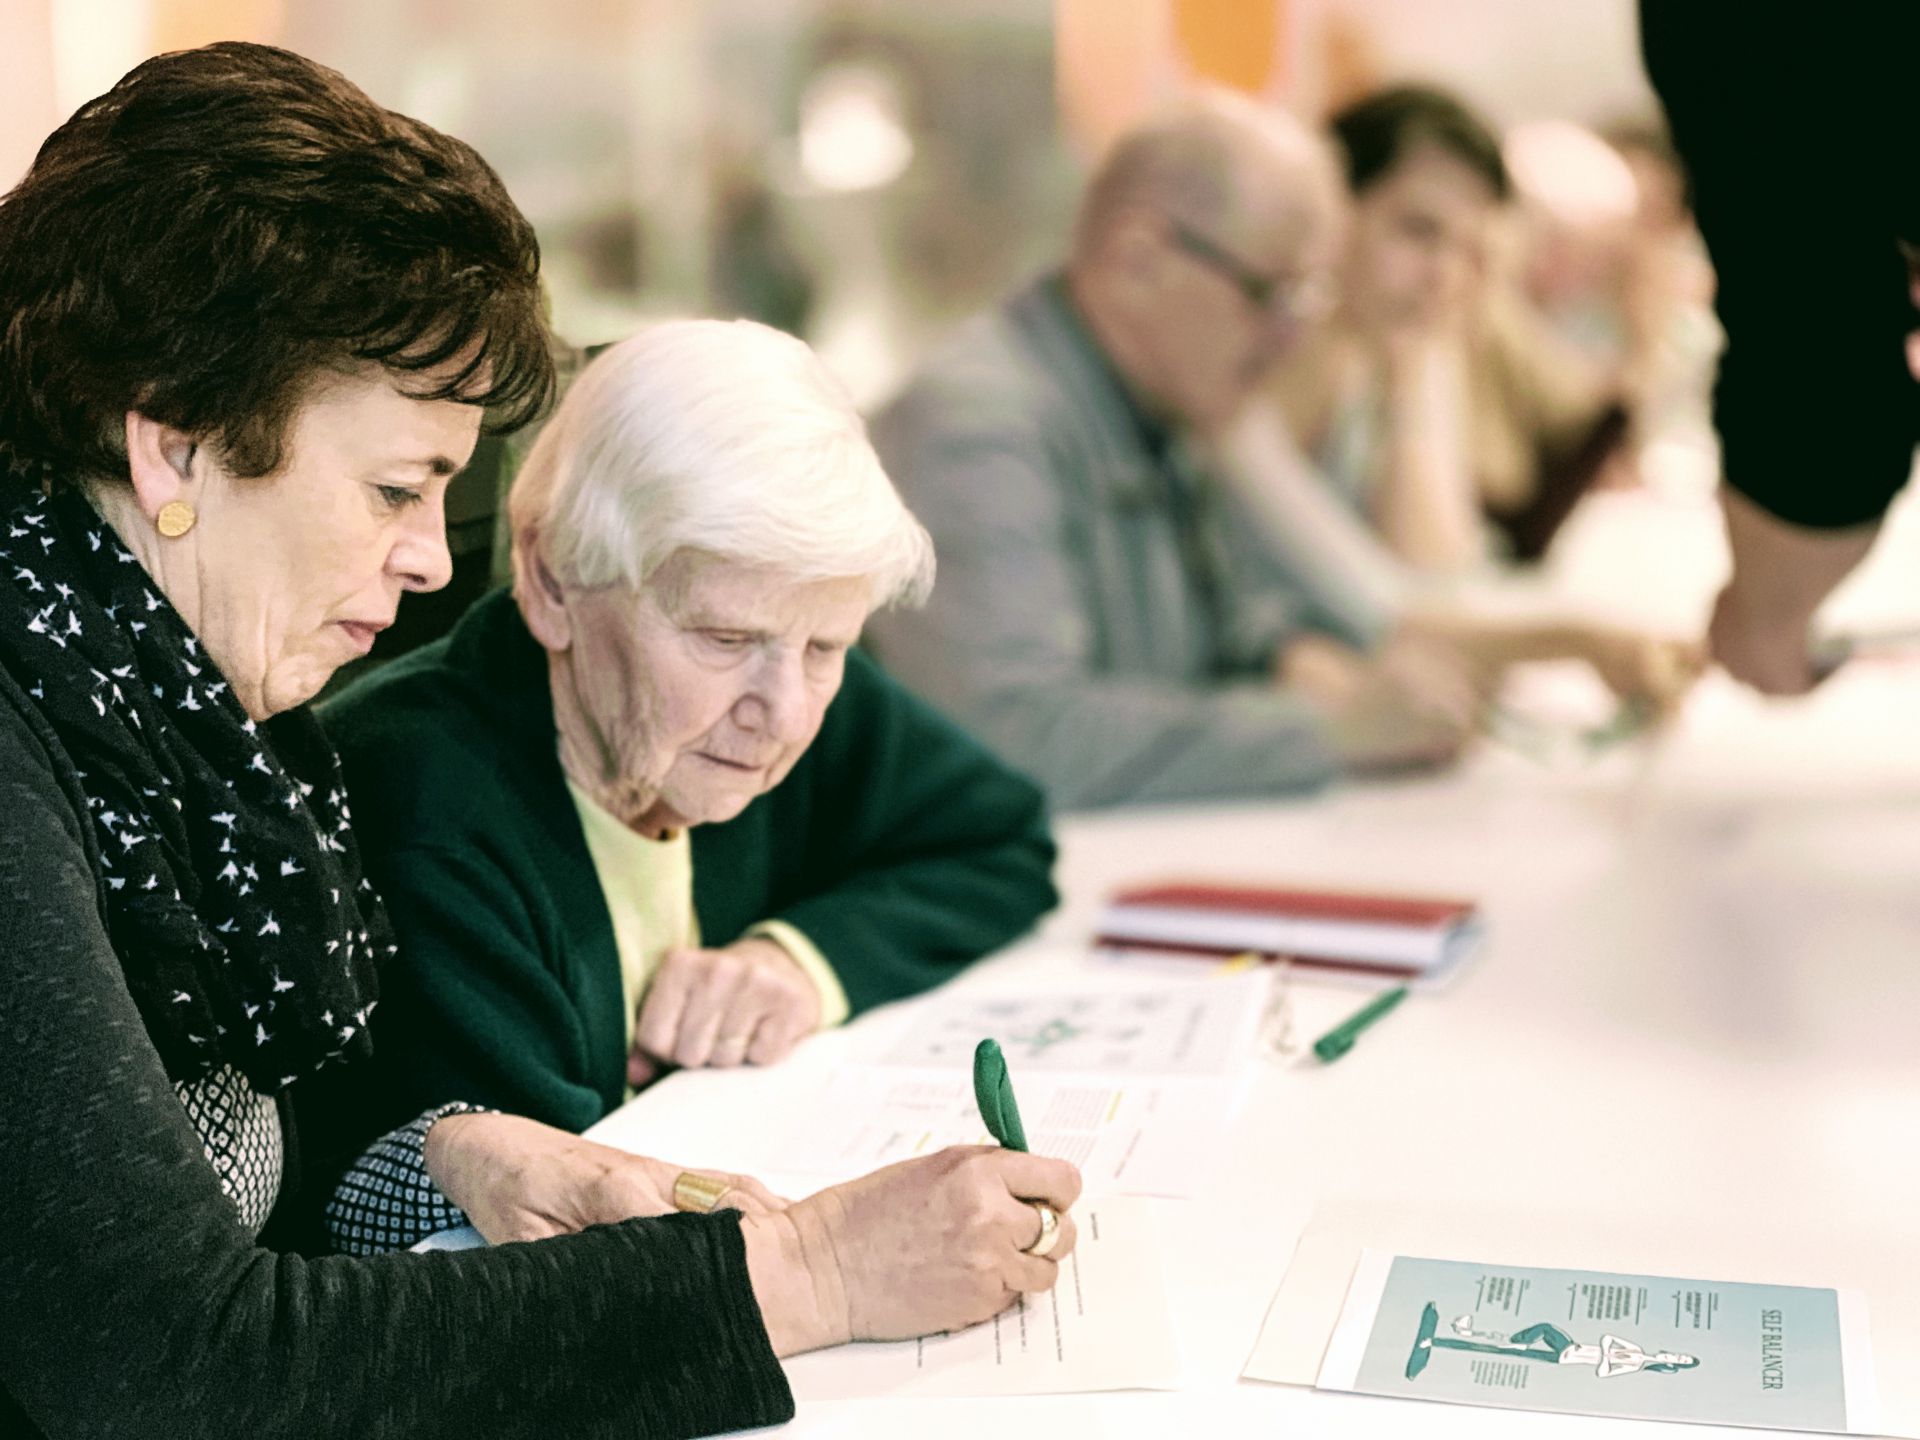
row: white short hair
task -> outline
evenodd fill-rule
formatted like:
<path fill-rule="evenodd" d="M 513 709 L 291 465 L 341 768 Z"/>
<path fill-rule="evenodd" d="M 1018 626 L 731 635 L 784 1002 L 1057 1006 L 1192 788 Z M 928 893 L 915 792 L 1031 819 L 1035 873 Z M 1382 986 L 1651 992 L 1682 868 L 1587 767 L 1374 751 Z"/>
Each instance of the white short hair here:
<path fill-rule="evenodd" d="M 530 544 L 560 582 L 586 588 L 642 585 L 678 552 L 693 551 L 781 572 L 800 580 L 866 578 L 872 582 L 874 607 L 923 602 L 934 580 L 933 543 L 886 475 L 850 397 L 806 343 L 754 322 L 693 319 L 656 323 L 597 357 L 582 372 L 529 452 L 508 500 L 519 584 Z"/>

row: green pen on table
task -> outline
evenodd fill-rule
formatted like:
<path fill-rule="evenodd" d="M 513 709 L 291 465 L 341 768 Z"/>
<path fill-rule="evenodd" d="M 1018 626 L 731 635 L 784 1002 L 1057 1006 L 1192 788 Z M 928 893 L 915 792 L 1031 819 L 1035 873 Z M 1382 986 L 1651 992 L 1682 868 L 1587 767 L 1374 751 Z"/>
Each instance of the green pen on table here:
<path fill-rule="evenodd" d="M 976 1102 L 988 1132 L 1006 1148 L 1023 1152 L 1029 1149 L 1003 1054 L 995 1039 L 987 1038 L 978 1043 L 974 1057 L 973 1077 Z"/>
<path fill-rule="evenodd" d="M 1401 985 L 1379 996 L 1349 1018 L 1319 1038 L 1313 1045 L 1314 1052 L 1323 1063 L 1332 1063 L 1352 1048 L 1360 1034 L 1395 1008 L 1408 995 L 1408 987 Z"/>

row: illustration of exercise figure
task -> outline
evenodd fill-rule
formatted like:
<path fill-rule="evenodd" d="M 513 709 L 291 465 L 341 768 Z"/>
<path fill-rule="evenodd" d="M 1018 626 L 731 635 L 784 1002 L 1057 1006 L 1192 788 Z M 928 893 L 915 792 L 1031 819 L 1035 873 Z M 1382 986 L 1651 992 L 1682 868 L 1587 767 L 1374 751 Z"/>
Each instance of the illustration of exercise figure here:
<path fill-rule="evenodd" d="M 1592 1366 L 1597 1379 L 1637 1373 L 1675 1373 L 1696 1368 L 1701 1363 L 1695 1356 L 1662 1350 L 1650 1354 L 1632 1340 L 1608 1333 L 1596 1344 L 1578 1342 L 1554 1324 L 1542 1322 L 1506 1335 L 1472 1330 L 1470 1315 L 1458 1316 L 1452 1323 L 1453 1335 L 1438 1335 L 1439 1323 L 1437 1307 L 1429 1302 L 1423 1311 L 1416 1340 L 1406 1366 L 1406 1379 L 1414 1379 L 1426 1368 L 1434 1350 L 1451 1350 L 1539 1361 L 1564 1366 Z"/>

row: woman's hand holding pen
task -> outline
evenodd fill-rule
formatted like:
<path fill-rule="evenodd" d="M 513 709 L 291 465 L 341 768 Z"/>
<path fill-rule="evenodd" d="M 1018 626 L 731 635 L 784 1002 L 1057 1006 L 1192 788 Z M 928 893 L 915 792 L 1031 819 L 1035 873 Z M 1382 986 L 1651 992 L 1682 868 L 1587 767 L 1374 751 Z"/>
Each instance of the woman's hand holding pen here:
<path fill-rule="evenodd" d="M 993 1147 L 957 1147 L 894 1165 L 796 1202 L 783 1211 L 743 1219 L 750 1276 L 776 1354 L 787 1355 L 855 1340 L 904 1339 L 978 1323 L 1004 1310 L 1020 1294 L 1049 1290 L 1076 1238 L 1068 1209 L 1080 1193 L 1079 1173 L 1067 1162 Z M 1046 1204 L 1058 1215 L 1060 1234 L 1045 1258 L 1025 1253 L 1040 1238 L 1041 1218 L 1032 1201 Z"/>

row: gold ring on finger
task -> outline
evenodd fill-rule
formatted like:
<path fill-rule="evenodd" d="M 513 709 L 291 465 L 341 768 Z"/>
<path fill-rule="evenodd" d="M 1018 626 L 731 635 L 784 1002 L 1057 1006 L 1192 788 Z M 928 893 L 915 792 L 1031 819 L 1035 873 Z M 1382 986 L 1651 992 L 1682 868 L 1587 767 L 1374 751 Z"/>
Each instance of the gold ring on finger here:
<path fill-rule="evenodd" d="M 1058 1213 L 1049 1205 L 1042 1201 L 1028 1200 L 1028 1204 L 1036 1211 L 1040 1222 L 1040 1229 L 1036 1240 L 1029 1246 L 1024 1248 L 1023 1253 L 1036 1258 L 1043 1258 L 1049 1255 L 1058 1243 L 1061 1231 Z"/>
<path fill-rule="evenodd" d="M 710 1213 L 731 1187 L 725 1182 L 691 1172 L 683 1172 L 674 1180 L 672 1199 L 676 1210 L 693 1213 Z"/>

